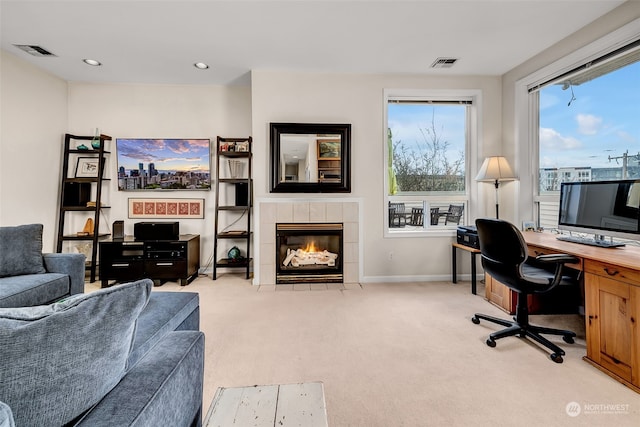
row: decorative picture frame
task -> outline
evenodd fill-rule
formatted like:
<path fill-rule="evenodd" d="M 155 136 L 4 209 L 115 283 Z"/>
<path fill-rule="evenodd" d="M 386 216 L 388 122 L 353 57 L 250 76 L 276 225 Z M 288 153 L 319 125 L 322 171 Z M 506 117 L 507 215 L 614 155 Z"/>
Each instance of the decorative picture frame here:
<path fill-rule="evenodd" d="M 204 219 L 204 199 L 198 198 L 128 198 L 128 218 L 133 219 L 141 218 L 170 219 L 178 218 L 193 219 Z"/>
<path fill-rule="evenodd" d="M 317 140 L 318 150 L 318 159 L 329 160 L 341 160 L 341 144 L 340 140 Z"/>
<path fill-rule="evenodd" d="M 99 167 L 99 157 L 78 157 L 75 172 L 75 178 L 94 178 L 98 177 Z"/>
<path fill-rule="evenodd" d="M 270 132 L 270 149 L 269 153 L 270 163 L 270 193 L 351 193 L 351 123 L 303 123 L 271 122 L 269 126 Z M 312 160 L 335 162 L 339 164 L 330 166 L 339 170 L 339 179 L 326 180 L 317 182 L 306 176 L 307 181 L 294 180 L 287 177 L 292 175 L 286 173 L 286 164 L 284 160 L 287 154 L 291 154 L 287 142 L 290 138 L 308 140 L 308 150 L 312 152 L 316 149 L 316 158 L 318 148 L 329 148 L 322 145 L 318 147 L 318 141 L 328 141 L 335 145 L 339 140 L 339 159 L 327 157 L 319 158 Z M 322 150 L 326 153 L 334 150 Z"/>
<path fill-rule="evenodd" d="M 247 142 L 239 142 L 235 144 L 235 151 L 240 152 L 248 152 L 249 150 L 249 143 Z"/>

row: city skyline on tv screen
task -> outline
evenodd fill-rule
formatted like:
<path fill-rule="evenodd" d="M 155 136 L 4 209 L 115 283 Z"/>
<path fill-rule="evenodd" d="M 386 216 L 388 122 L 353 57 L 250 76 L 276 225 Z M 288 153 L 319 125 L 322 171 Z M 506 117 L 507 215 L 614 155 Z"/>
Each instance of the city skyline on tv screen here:
<path fill-rule="evenodd" d="M 118 138 L 116 142 L 118 186 L 118 190 L 210 190 L 210 139 L 174 139 L 158 138 L 152 139 L 130 138 Z"/>

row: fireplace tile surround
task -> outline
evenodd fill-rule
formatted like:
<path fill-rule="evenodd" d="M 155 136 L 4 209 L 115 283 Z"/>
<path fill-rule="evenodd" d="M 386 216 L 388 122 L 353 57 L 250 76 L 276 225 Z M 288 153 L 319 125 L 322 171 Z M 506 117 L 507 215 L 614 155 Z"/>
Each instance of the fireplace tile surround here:
<path fill-rule="evenodd" d="M 343 237 L 343 265 L 344 283 L 359 283 L 360 265 L 360 199 L 289 199 L 279 198 L 277 199 L 257 199 L 255 212 L 257 229 L 256 234 L 257 239 L 254 266 L 255 271 L 254 280 L 254 285 L 276 285 L 276 223 L 343 223 L 344 228 Z"/>

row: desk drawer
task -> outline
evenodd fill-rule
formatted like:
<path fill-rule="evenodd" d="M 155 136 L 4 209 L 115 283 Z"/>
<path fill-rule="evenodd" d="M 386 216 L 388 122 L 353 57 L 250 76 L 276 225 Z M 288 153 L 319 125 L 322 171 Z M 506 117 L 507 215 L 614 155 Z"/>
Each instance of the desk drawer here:
<path fill-rule="evenodd" d="M 532 245 L 528 245 L 528 255 L 534 258 L 540 255 L 553 254 L 561 253 L 562 252 L 552 250 L 550 249 Z M 565 264 L 565 267 L 577 270 L 582 271 L 584 267 L 582 258 L 579 258 L 579 262 L 571 264 L 569 263 Z"/>
<path fill-rule="evenodd" d="M 585 272 L 609 278 L 618 281 L 637 286 L 640 286 L 640 271 L 634 270 L 619 266 L 598 261 L 590 260 L 584 260 L 584 270 Z"/>

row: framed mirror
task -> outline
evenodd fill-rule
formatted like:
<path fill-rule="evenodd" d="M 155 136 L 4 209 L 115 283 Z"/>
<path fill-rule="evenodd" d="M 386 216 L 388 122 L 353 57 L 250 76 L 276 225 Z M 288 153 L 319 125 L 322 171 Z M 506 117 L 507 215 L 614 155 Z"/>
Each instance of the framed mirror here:
<path fill-rule="evenodd" d="M 351 124 L 274 123 L 270 123 L 270 157 L 271 163 L 270 192 L 297 193 L 311 193 L 350 192 L 350 146 Z"/>

